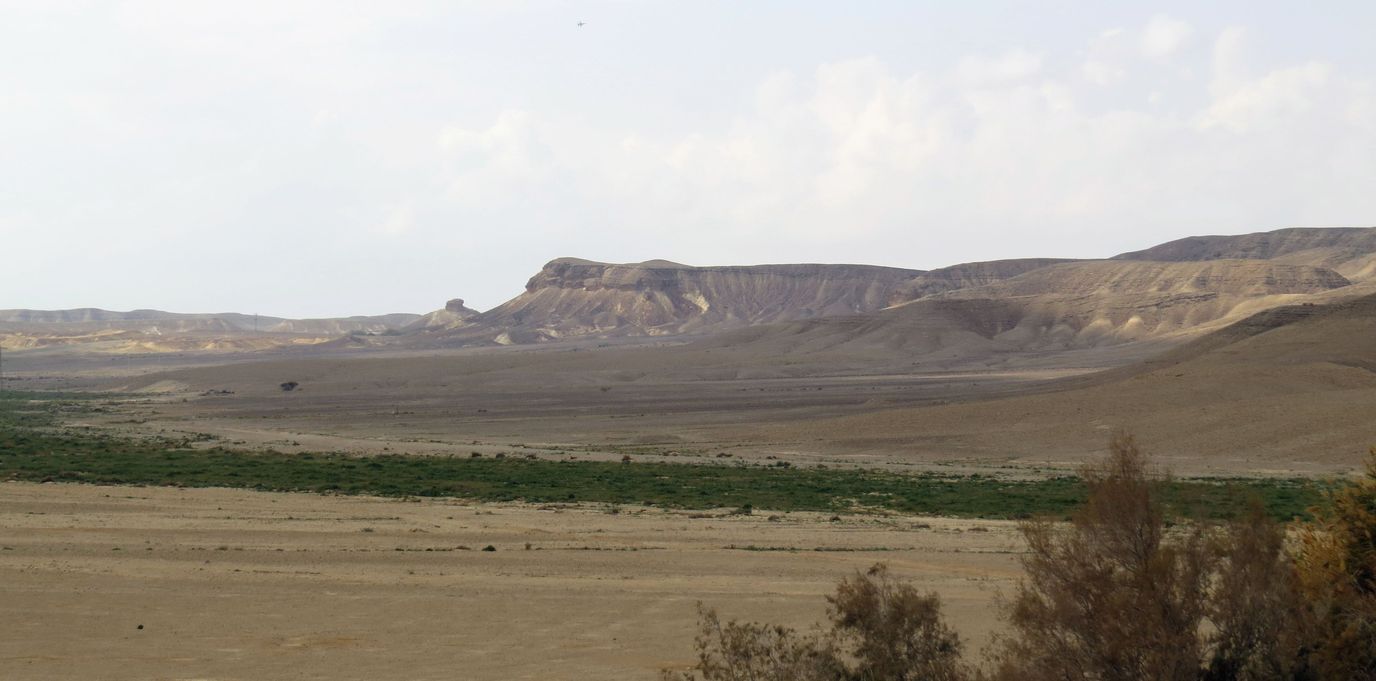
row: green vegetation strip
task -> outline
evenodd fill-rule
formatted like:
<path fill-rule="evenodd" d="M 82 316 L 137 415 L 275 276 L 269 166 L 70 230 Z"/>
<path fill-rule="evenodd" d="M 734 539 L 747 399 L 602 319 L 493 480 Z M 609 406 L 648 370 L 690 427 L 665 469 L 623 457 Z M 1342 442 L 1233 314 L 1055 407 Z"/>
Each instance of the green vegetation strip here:
<path fill-rule="evenodd" d="M 1058 477 L 1036 480 L 1002 480 L 987 476 L 906 475 L 879 471 L 708 465 L 403 456 L 358 457 L 341 454 L 288 454 L 188 448 L 183 440 L 133 440 L 56 427 L 63 414 L 97 407 L 50 397 L 37 401 L 0 395 L 0 480 L 57 481 L 109 484 L 239 487 L 262 490 L 397 496 L 459 497 L 484 501 L 583 502 L 654 505 L 690 509 L 751 507 L 782 511 L 846 511 L 876 509 L 915 514 L 987 518 L 1064 517 L 1085 500 L 1084 485 L 1075 477 Z M 1254 496 L 1277 518 L 1301 516 L 1320 499 L 1324 484 L 1304 479 L 1237 479 L 1226 481 L 1181 480 L 1163 483 L 1167 504 L 1180 516 L 1216 519 L 1236 516 Z"/>

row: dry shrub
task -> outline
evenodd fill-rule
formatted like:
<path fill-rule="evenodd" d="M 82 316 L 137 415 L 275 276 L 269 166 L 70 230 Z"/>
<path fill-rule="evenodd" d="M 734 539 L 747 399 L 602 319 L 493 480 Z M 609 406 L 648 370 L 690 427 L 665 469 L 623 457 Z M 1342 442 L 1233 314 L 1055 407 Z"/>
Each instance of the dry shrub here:
<path fill-rule="evenodd" d="M 1301 530 L 1296 558 L 1300 588 L 1310 607 L 1312 619 L 1310 663 L 1318 678 L 1363 681 L 1376 680 L 1376 447 L 1368 458 L 1365 477 L 1330 494 L 1326 507 L 1314 509 L 1315 521 Z"/>
<path fill-rule="evenodd" d="M 894 582 L 884 564 L 877 564 L 864 574 L 857 574 L 839 583 L 835 594 L 829 598 L 833 642 L 855 662 L 847 678 L 902 681 L 955 681 L 966 676 L 961 664 L 961 643 L 957 634 L 947 626 L 941 616 L 939 597 L 935 593 L 921 594 L 911 584 Z"/>
<path fill-rule="evenodd" d="M 805 635 L 786 627 L 759 623 L 730 621 L 723 624 L 715 611 L 699 605 L 699 633 L 695 641 L 699 659 L 693 670 L 675 673 L 666 670 L 662 674 L 663 681 L 693 681 L 700 678 L 704 681 L 826 681 L 838 679 L 838 658 L 829 641 L 819 635 Z"/>
<path fill-rule="evenodd" d="M 1154 496 L 1144 457 L 1130 436 L 1117 435 L 1110 444 L 1110 456 L 1100 464 L 1088 466 L 1081 472 L 1089 489 L 1089 500 L 1064 529 L 1047 522 L 1027 522 L 1022 527 L 1029 551 L 1022 561 L 1026 576 L 1006 608 L 1013 631 L 996 654 L 998 678 L 1035 680 L 1092 679 L 1115 681 L 1198 679 L 1203 645 L 1198 632 L 1207 609 L 1207 586 L 1215 558 L 1204 533 L 1197 525 L 1181 529 L 1168 539 L 1163 511 Z"/>
<path fill-rule="evenodd" d="M 807 636 L 777 625 L 720 623 L 713 611 L 703 609 L 695 670 L 665 679 L 716 681 L 895 681 L 983 679 L 1038 681 L 1376 681 L 1376 447 L 1372 450 L 1366 477 L 1331 493 L 1326 507 L 1314 509 L 1315 521 L 1301 526 L 1292 555 L 1285 531 L 1255 502 L 1245 516 L 1221 528 L 1192 523 L 1171 527 L 1166 521 L 1146 459 L 1130 435 L 1116 435 L 1105 460 L 1082 470 L 1090 497 L 1067 525 L 1035 520 L 1021 525 L 1028 551 L 1021 561 L 1026 575 L 1004 610 L 1012 630 L 992 648 L 988 671 L 975 674 L 961 663 L 961 640 L 942 622 L 939 599 L 892 579 L 882 564 L 841 581 L 829 602 L 830 629 Z"/>
<path fill-rule="evenodd" d="M 808 635 L 783 626 L 732 621 L 722 624 L 714 610 L 699 608 L 700 631 L 696 641 L 698 662 L 690 672 L 663 672 L 665 681 L 933 681 L 961 681 L 969 676 L 960 661 L 961 644 L 957 635 L 942 621 L 938 596 L 919 593 L 912 585 L 893 581 L 884 565 L 878 563 L 867 571 L 839 581 L 835 595 L 828 597 L 831 629 Z"/>
<path fill-rule="evenodd" d="M 1091 496 L 1067 528 L 1037 521 L 1023 526 L 1029 552 L 1022 561 L 1027 575 L 1006 609 L 1013 630 L 995 651 L 995 676 L 999 679 L 1128 681 L 1147 680 L 1254 681 L 1376 681 L 1376 448 L 1372 453 L 1366 478 L 1332 493 L 1325 508 L 1314 509 L 1315 522 L 1302 525 L 1294 557 L 1287 550 L 1286 532 L 1255 502 L 1244 517 L 1216 530 L 1195 524 L 1168 530 L 1141 452 L 1129 436 L 1114 437 L 1107 460 L 1083 471 Z"/>
<path fill-rule="evenodd" d="M 1207 668 L 1202 678 L 1208 681 L 1256 681 L 1309 678 L 1304 660 L 1308 613 L 1299 590 L 1299 583 L 1293 562 L 1286 553 L 1284 528 L 1269 518 L 1260 503 L 1254 502 L 1245 516 L 1231 524 L 1218 540 L 1217 551 L 1220 559 L 1207 608 L 1207 617 L 1214 630 L 1206 639 L 1208 649 Z"/>

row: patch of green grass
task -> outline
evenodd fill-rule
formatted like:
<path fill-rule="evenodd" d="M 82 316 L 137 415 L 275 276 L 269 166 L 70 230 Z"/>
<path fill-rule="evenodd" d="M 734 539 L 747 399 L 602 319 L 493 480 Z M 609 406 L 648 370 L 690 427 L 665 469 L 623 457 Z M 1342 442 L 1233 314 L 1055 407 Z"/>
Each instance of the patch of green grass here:
<path fill-rule="evenodd" d="M 168 485 L 411 497 L 458 497 L 483 501 L 576 502 L 653 505 L 689 509 L 726 508 L 763 508 L 781 511 L 849 511 L 882 510 L 912 514 L 980 518 L 1065 517 L 1085 501 L 1084 484 L 1075 476 L 1011 481 L 980 475 L 897 474 L 884 471 L 672 464 L 533 460 L 518 458 L 455 458 L 394 455 L 360 457 L 341 454 L 297 454 L 246 452 L 222 448 L 191 449 L 181 440 L 116 438 L 59 426 L 61 414 L 84 404 L 67 396 L 6 395 L 0 396 L 0 480 L 61 481 L 101 484 Z M 1283 520 L 1302 515 L 1320 499 L 1323 484 L 1303 479 L 1241 479 L 1225 481 L 1178 480 L 1163 483 L 1166 502 L 1178 515 L 1219 520 L 1237 515 L 1252 496 L 1260 498 L 1272 515 Z"/>

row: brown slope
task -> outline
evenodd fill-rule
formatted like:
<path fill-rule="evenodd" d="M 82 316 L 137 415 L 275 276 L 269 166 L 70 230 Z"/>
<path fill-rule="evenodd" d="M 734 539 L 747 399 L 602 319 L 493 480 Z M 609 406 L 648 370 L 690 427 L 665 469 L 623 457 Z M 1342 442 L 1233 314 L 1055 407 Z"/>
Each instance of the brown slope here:
<path fill-rule="evenodd" d="M 1133 341 L 1186 338 L 1209 331 L 1266 308 L 1303 301 L 1308 297 L 1347 287 L 1349 282 L 1334 271 L 1323 268 L 1258 261 L 1225 261 L 1169 263 L 1147 262 L 1090 261 L 1047 266 L 997 284 L 955 291 L 945 295 L 952 298 L 992 298 L 1019 301 L 1028 311 L 1015 334 L 1031 339 L 1045 337 L 1077 348 Z"/>
<path fill-rule="evenodd" d="M 1333 269 L 1355 281 L 1376 277 L 1376 228 L 1292 228 L 1241 235 L 1216 235 L 1188 237 L 1143 250 L 1118 255 L 1113 259 L 1180 262 L 1228 259 L 1248 259 L 1279 260 L 1293 264 L 1321 266 Z"/>
<path fill-rule="evenodd" d="M 1022 355 L 1100 348 L 1138 342 L 1153 344 L 1181 342 L 1259 310 L 1344 286 L 1347 281 L 1331 270 L 1253 261 L 1227 261 L 1208 263 L 1149 263 L 1101 261 L 1049 265 L 993 285 L 958 290 L 867 314 L 809 320 L 740 330 L 697 342 L 696 346 L 746 349 L 769 356 L 829 353 L 878 358 L 920 358 L 926 366 L 1023 361 Z"/>
<path fill-rule="evenodd" d="M 954 300 L 925 299 L 905 305 L 867 314 L 831 317 L 752 327 L 713 336 L 694 343 L 691 347 L 702 349 L 727 349 L 744 356 L 776 357 L 781 356 L 800 357 L 822 353 L 860 360 L 868 359 L 879 365 L 890 360 L 920 358 L 929 366 L 978 361 L 1020 349 L 1017 344 L 1001 339 L 1001 335 L 1017 327 L 1026 311 L 1017 302 L 992 299 Z"/>
<path fill-rule="evenodd" d="M 897 287 L 890 301 L 892 305 L 954 290 L 994 284 L 1050 265 L 1073 262 L 1073 259 L 1043 258 L 1026 258 L 964 263 L 925 272 Z"/>
<path fill-rule="evenodd" d="M 1132 295 L 1213 293 L 1242 296 L 1316 293 L 1348 285 L 1348 281 L 1335 271 L 1319 267 L 1238 260 L 1223 260 L 1208 262 L 1148 262 L 1088 261 L 1050 265 L 989 286 L 962 290 L 961 294 L 982 297 L 988 294 L 1015 296 L 1048 294 L 1063 295 Z"/>
<path fill-rule="evenodd" d="M 903 409 L 768 430 L 768 438 L 790 437 L 824 451 L 882 453 L 921 458 L 977 457 L 1028 463 L 1071 463 L 1100 451 L 1109 433 L 1118 428 L 1130 429 L 1168 463 L 1181 472 L 1346 470 L 1356 464 L 1376 440 L 1376 295 L 1352 301 L 1328 306 L 1283 308 L 1265 312 L 1148 363 L 1115 372 L 1070 389 L 1004 399 Z"/>
<path fill-rule="evenodd" d="M 490 342 L 507 343 L 537 342 L 572 337 L 604 338 L 634 336 L 667 336 L 708 333 L 758 324 L 877 310 L 885 306 L 896 286 L 917 276 L 921 271 L 871 266 L 810 264 L 708 267 L 693 267 L 660 260 L 631 264 L 608 264 L 564 257 L 550 262 L 528 282 L 525 293 L 472 319 L 468 326 L 441 338 L 455 344 Z"/>

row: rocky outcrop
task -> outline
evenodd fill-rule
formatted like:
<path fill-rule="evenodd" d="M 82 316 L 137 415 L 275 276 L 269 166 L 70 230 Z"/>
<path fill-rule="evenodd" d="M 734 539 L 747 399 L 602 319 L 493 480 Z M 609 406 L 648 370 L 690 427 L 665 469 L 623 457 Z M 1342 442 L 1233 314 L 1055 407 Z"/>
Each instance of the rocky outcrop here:
<path fill-rule="evenodd" d="M 407 331 L 436 331 L 461 328 L 467 325 L 481 313 L 466 306 L 464 300 L 460 298 L 455 298 L 446 302 L 445 307 L 425 315 L 407 326 Z"/>

